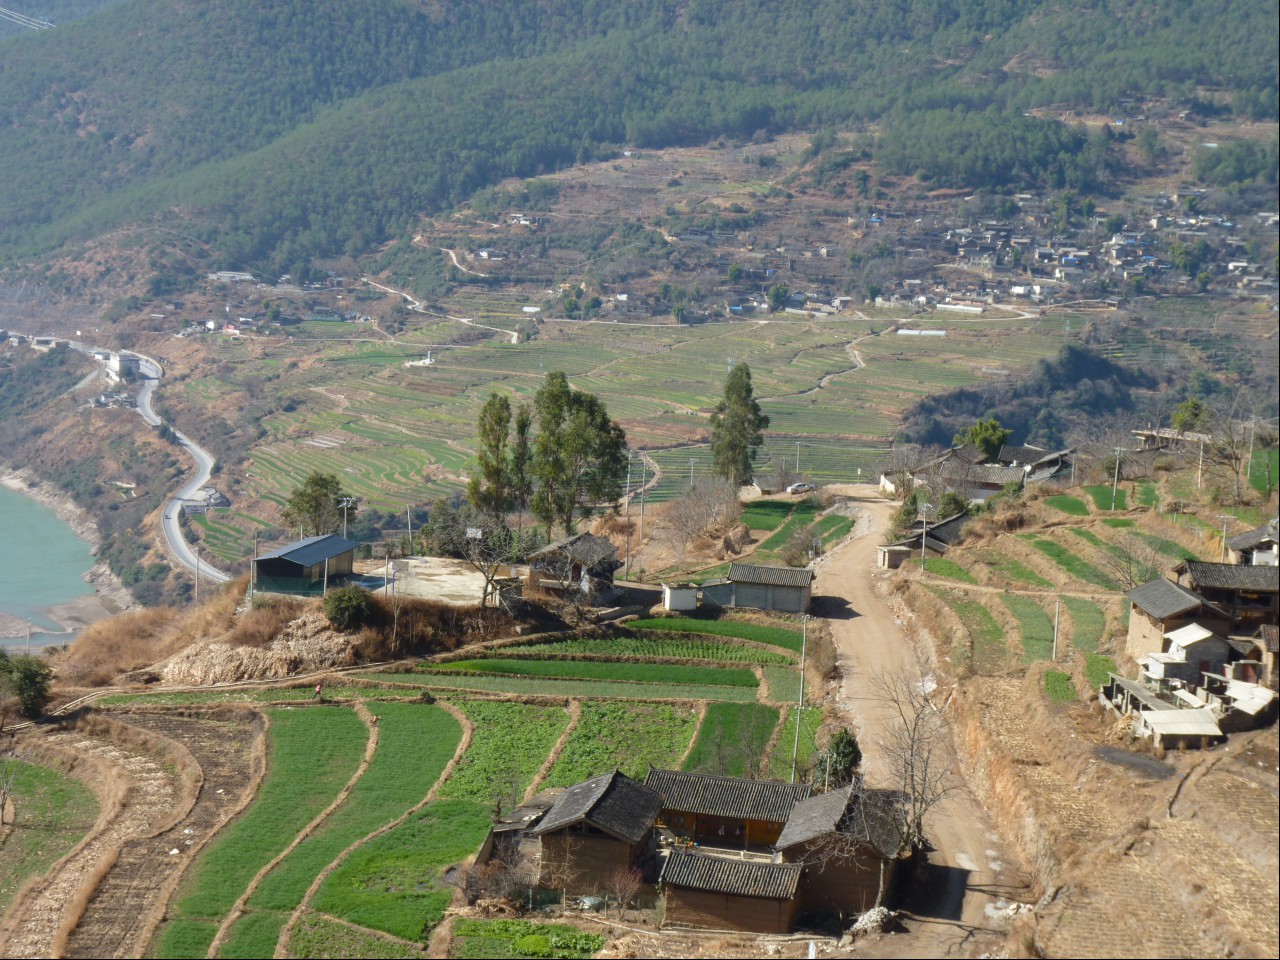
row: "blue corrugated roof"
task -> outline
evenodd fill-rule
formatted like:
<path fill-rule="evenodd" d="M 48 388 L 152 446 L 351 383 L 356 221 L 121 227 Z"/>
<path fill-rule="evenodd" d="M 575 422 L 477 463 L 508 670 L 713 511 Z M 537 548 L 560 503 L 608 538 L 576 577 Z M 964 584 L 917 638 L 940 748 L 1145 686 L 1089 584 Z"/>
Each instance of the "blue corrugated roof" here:
<path fill-rule="evenodd" d="M 306 567 L 340 555 L 356 548 L 358 544 L 336 535 L 325 535 L 306 538 L 257 558 L 258 560 L 273 559 L 284 559 Z"/>

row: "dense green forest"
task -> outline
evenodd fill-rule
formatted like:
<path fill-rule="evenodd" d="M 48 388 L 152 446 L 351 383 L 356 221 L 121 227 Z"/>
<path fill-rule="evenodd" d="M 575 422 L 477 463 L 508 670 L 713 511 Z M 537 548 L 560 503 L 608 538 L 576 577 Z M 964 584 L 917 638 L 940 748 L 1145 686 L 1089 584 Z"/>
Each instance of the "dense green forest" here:
<path fill-rule="evenodd" d="M 402 0 L 278 0 L 261 5 L 229 0 L 66 2 L 85 17 L 0 40 L 0 257 L 22 257 L 132 221 L 174 226 L 214 247 L 225 264 L 280 271 L 316 254 L 357 253 L 404 232 L 415 213 L 442 209 L 507 175 L 527 176 L 607 154 L 622 144 L 649 147 L 885 122 L 872 150 L 888 168 L 950 185 L 1094 190 L 1106 185 L 1114 161 L 1108 143 L 1056 122 L 1023 117 L 1027 109 L 1050 105 L 1087 110 L 1120 109 L 1125 98 L 1157 96 L 1264 119 L 1277 116 L 1276 4 L 1256 0 L 1216 3 L 1161 0 L 1140 6 L 1118 0 L 1066 7 L 1039 0 L 827 0 L 724 5 L 707 0 L 508 0 L 452 5 Z"/>

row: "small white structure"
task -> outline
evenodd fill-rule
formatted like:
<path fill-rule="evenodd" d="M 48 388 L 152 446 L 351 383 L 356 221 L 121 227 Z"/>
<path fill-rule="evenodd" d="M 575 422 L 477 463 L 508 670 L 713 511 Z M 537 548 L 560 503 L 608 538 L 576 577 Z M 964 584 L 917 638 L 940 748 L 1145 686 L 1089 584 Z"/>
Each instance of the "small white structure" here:
<path fill-rule="evenodd" d="M 697 609 L 698 603 L 698 585 L 690 583 L 686 584 L 663 584 L 663 608 L 668 611 L 693 611 Z"/>

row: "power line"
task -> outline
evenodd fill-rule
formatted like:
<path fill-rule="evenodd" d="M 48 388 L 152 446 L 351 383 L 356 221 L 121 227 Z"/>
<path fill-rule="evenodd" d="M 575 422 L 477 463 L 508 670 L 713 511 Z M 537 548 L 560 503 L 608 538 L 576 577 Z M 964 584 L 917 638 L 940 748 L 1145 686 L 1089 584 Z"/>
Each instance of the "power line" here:
<path fill-rule="evenodd" d="M 0 19 L 4 19 L 24 27 L 35 30 L 43 30 L 52 28 L 54 24 L 46 20 L 33 18 L 23 14 L 0 7 Z"/>

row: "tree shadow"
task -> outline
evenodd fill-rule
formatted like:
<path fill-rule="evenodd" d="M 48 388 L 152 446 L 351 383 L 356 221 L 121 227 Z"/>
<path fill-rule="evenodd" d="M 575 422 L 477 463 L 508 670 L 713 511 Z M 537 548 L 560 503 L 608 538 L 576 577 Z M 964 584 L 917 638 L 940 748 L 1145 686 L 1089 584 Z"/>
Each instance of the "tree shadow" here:
<path fill-rule="evenodd" d="M 832 620 L 849 620 L 862 616 L 842 597 L 822 595 L 813 597 L 810 604 L 809 613 L 814 616 Z"/>

